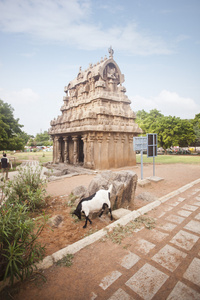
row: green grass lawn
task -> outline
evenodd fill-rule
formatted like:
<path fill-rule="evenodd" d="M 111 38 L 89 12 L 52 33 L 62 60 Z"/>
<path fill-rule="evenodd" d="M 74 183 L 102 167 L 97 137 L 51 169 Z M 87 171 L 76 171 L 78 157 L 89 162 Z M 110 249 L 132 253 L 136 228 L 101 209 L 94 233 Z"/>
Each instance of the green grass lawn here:
<path fill-rule="evenodd" d="M 7 156 L 12 162 L 16 161 L 29 160 L 37 160 L 41 163 L 50 162 L 53 160 L 53 152 L 46 152 L 41 151 L 37 152 L 26 152 L 14 153 L 13 155 L 13 152 L 7 152 Z"/>
<path fill-rule="evenodd" d="M 200 156 L 198 155 L 161 155 L 157 155 L 159 156 L 155 157 L 155 164 L 174 164 L 178 163 L 191 164 L 200 164 Z M 143 154 L 143 163 L 153 163 L 153 158 L 147 158 L 147 154 Z M 136 156 L 136 162 L 139 163 L 141 162 L 141 156 L 142 155 L 138 154 Z"/>
<path fill-rule="evenodd" d="M 200 155 L 158 155 L 155 159 L 155 163 L 158 164 L 173 164 L 177 163 L 192 164 L 200 164 Z M 12 154 L 14 153 L 10 152 L 7 156 L 11 158 L 12 161 L 17 160 L 15 161 L 28 160 L 37 160 L 41 163 L 50 162 L 53 160 L 53 152 L 46 152 L 41 151 L 37 152 L 24 152 Z M 153 163 L 153 158 L 147 158 L 147 154 L 143 154 L 143 163 L 149 163 L 149 164 Z M 140 154 L 136 154 L 136 162 L 139 163 L 141 162 L 141 158 Z"/>

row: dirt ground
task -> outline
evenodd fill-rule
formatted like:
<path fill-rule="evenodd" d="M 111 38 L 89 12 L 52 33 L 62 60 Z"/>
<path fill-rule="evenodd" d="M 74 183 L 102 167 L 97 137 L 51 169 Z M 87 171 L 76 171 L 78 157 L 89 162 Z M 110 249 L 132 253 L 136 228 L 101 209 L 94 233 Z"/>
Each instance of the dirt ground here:
<path fill-rule="evenodd" d="M 62 217 L 62 222 L 56 227 L 47 226 L 42 233 L 40 237 L 41 243 L 46 245 L 46 256 L 51 254 L 67 246 L 104 227 L 111 223 L 109 215 L 104 215 L 100 218 L 96 218 L 92 220 L 93 222 L 91 226 L 88 222 L 87 228 L 83 230 L 84 218 L 78 222 L 71 215 L 72 208 L 68 206 L 69 195 L 74 188 L 80 185 L 83 185 L 87 187 L 95 175 L 80 175 L 49 182 L 47 188 L 47 195 L 51 196 L 47 200 L 48 205 L 44 212 L 51 217 L 58 215 Z M 152 181 L 150 185 L 143 187 L 137 185 L 134 205 L 134 209 L 137 209 L 149 203 L 144 197 L 139 197 L 147 193 L 155 199 L 155 197 L 159 198 L 167 194 L 200 177 L 200 165 L 178 164 L 173 165 L 156 165 L 155 170 L 155 176 L 165 179 L 156 183 Z M 143 178 L 153 176 L 153 164 L 143 165 Z M 137 166 L 126 168 L 128 170 L 133 170 L 138 176 L 139 180 L 141 177 L 141 172 L 140 165 Z M 122 169 L 116 169 L 112 171 L 117 171 Z"/>

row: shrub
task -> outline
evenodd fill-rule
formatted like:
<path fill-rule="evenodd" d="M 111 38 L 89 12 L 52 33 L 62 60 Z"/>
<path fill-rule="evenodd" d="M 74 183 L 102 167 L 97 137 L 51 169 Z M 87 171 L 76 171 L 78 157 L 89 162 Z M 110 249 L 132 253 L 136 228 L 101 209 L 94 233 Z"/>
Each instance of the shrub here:
<path fill-rule="evenodd" d="M 4 203 L 0 208 L 0 280 L 4 280 L 10 276 L 10 282 L 13 284 L 15 277 L 22 280 L 30 275 L 33 271 L 33 264 L 42 259 L 45 250 L 37 240 L 38 237 L 45 225 L 47 219 L 44 215 L 35 219 L 30 218 L 30 212 L 44 205 L 45 201 L 44 197 L 45 189 L 44 190 L 45 182 L 41 178 L 41 168 L 37 167 L 38 168 L 25 167 L 27 168 L 20 168 L 17 176 L 11 182 L 3 182 L 1 186 L 5 196 L 4 199 Z"/>
<path fill-rule="evenodd" d="M 26 204 L 29 209 L 33 211 L 34 210 L 41 207 L 45 205 L 45 200 L 44 196 L 46 191 L 45 188 L 45 181 L 41 179 L 41 172 L 42 168 L 38 166 L 34 168 L 32 167 L 23 167 L 19 168 L 19 171 L 17 176 L 11 181 L 6 185 L 2 188 L 7 198 L 7 202 L 14 203 Z"/>
<path fill-rule="evenodd" d="M 44 217 L 40 217 L 34 220 L 28 216 L 28 210 L 26 205 L 22 205 L 18 203 L 14 204 L 6 203 L 2 205 L 0 212 L 0 280 L 4 280 L 10 276 L 10 282 L 13 284 L 15 277 L 22 280 L 30 275 L 33 271 L 33 264 L 39 261 L 43 257 L 44 253 L 44 247 L 40 246 L 42 245 L 36 241 L 39 235 L 44 227 L 46 221 Z"/>

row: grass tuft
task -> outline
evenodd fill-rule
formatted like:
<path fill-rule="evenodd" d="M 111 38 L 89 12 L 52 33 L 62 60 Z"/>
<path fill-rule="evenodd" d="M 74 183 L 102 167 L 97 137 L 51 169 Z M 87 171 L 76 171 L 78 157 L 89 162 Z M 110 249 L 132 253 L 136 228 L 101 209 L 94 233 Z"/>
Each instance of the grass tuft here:
<path fill-rule="evenodd" d="M 113 243 L 121 244 L 122 240 L 126 237 L 131 235 L 136 229 L 140 229 L 143 225 L 148 229 L 156 228 L 155 227 L 155 221 L 153 218 L 141 216 L 130 222 L 127 225 L 123 226 L 119 224 L 115 227 L 114 228 L 112 232 L 108 232 L 107 228 L 107 233 L 105 237 L 106 238 L 110 239 Z M 105 241 L 103 238 L 102 241 Z"/>
<path fill-rule="evenodd" d="M 60 260 L 56 262 L 56 265 L 59 266 L 64 266 L 69 267 L 73 264 L 73 260 L 74 256 L 73 254 L 68 254 Z"/>

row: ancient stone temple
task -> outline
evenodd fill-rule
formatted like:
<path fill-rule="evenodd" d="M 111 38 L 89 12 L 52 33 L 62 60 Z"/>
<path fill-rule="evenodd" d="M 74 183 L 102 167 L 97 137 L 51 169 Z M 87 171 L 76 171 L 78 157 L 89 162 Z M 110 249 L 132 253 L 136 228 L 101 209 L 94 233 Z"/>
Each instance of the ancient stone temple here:
<path fill-rule="evenodd" d="M 136 165 L 136 156 L 133 150 L 133 137 L 141 133 L 142 131 L 135 122 L 135 114 L 130 107 L 131 102 L 125 94 L 126 90 L 122 84 L 124 81 L 124 77 L 113 57 L 113 51 L 111 47 L 109 50 L 109 58 L 105 58 L 93 65 L 91 63 L 88 69 L 84 71 L 80 69 L 77 77 L 68 84 L 64 89 L 66 95 L 63 99 L 64 103 L 61 109 L 62 114 L 55 119 L 51 121 L 51 126 L 49 133 L 53 140 L 53 162 L 58 163 L 81 164 L 85 167 L 95 169 L 107 169 L 117 167 Z"/>

